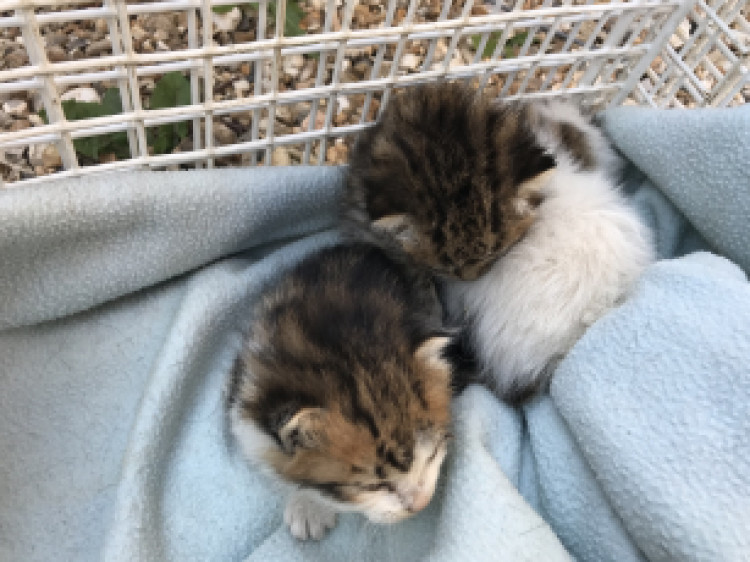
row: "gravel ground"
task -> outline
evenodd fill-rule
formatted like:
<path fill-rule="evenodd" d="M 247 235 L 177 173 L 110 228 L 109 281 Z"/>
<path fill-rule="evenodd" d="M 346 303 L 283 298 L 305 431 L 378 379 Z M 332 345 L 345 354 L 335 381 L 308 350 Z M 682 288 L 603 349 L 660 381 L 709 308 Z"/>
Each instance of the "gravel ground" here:
<path fill-rule="evenodd" d="M 49 60 L 55 62 L 111 55 L 112 49 L 107 22 L 103 20 L 47 24 L 41 28 Z M 142 53 L 186 49 L 188 45 L 188 22 L 186 12 L 145 14 L 130 19 L 135 52 Z M 10 182 L 51 173 L 62 168 L 60 155 L 53 144 L 39 144 L 28 147 L 0 149 L 0 171 L 4 180 Z M 330 83 L 335 56 L 333 52 L 326 56 L 292 55 L 283 61 L 278 86 L 280 91 L 312 87 L 316 82 L 319 64 L 325 64 L 324 83 Z M 0 95 L 0 134 L 42 125 L 40 99 L 29 93 Z M 256 40 L 257 15 L 251 11 L 235 8 L 225 15 L 215 15 L 213 39 L 217 44 L 225 45 Z M 255 92 L 253 64 L 243 63 L 232 67 L 215 67 L 214 99 L 218 101 L 245 97 Z M 242 112 L 213 119 L 215 144 L 219 146 L 252 140 L 253 112 Z M 312 116 L 310 101 L 277 107 L 273 132 L 276 136 L 308 130 Z M 0 70 L 19 68 L 29 63 L 19 28 L 2 28 L 0 32 Z M 353 82 L 368 78 L 377 47 L 346 50 L 340 81 Z M 351 27 L 356 29 L 381 27 L 386 20 L 386 3 L 382 0 L 364 0 L 355 7 Z M 338 126 L 362 122 L 366 95 L 337 96 L 333 123 Z M 304 32 L 313 34 L 323 32 L 326 0 L 301 0 L 302 18 L 299 26 Z M 414 73 L 424 64 L 430 44 L 427 40 L 407 42 L 398 73 Z M 99 102 L 107 89 L 116 85 L 113 81 L 72 85 L 62 98 Z M 296 164 L 303 160 L 304 145 L 278 146 L 272 152 L 271 163 L 275 165 Z M 353 138 L 349 137 L 327 142 L 325 163 L 344 163 Z M 550 88 L 558 89 L 570 66 L 562 66 L 550 77 L 543 71 L 529 78 L 527 90 L 534 91 L 549 79 Z M 442 0 L 421 0 L 415 16 L 416 21 L 436 21 L 440 13 Z M 467 37 L 460 42 L 449 65 L 470 63 L 476 55 L 476 48 Z M 218 166 L 248 165 L 254 162 L 254 153 L 217 159 Z M 145 108 L 159 76 L 140 78 L 140 93 Z M 448 42 L 440 39 L 435 45 L 431 67 L 443 64 L 448 50 Z M 375 120 L 381 98 L 377 93 L 366 108 L 365 122 Z M 91 165 L 116 159 L 115 154 L 104 152 L 96 160 L 81 155 L 80 164 Z M 388 76 L 395 46 L 388 45 L 379 76 Z M 320 100 L 315 120 L 315 129 L 323 126 L 328 100 Z M 259 118 L 259 138 L 265 138 L 268 122 L 267 110 L 262 110 L 255 116 Z M 714 78 L 702 64 L 697 77 L 709 90 Z M 708 59 L 722 71 L 727 63 L 719 51 L 708 54 Z M 503 77 L 491 76 L 487 88 L 498 94 L 503 86 Z M 331 24 L 333 30 L 340 29 L 344 2 L 337 0 L 339 6 Z M 559 32 L 552 40 L 549 51 L 559 50 L 567 38 Z M 408 2 L 402 2 L 394 14 L 395 24 L 404 19 Z M 750 86 L 746 86 L 733 102 L 739 104 L 750 100 Z M 475 16 L 498 9 L 494 6 L 476 5 L 472 11 Z M 262 87 L 269 91 L 270 63 L 265 63 Z M 192 149 L 192 141 L 187 137 L 172 152 L 186 151 Z M 320 159 L 321 142 L 315 141 L 311 153 L 311 162 Z M 663 60 L 656 59 L 651 69 L 659 74 L 665 68 Z M 586 23 L 577 37 L 587 38 L 594 29 Z M 693 104 L 687 92 L 680 92 L 677 98 L 686 105 Z M 521 72 L 508 90 L 514 94 L 524 76 Z M 450 15 L 459 14 L 463 2 L 455 2 Z M 526 0 L 526 8 L 541 4 L 540 0 Z M 273 36 L 273 25 L 269 20 L 265 37 Z M 517 54 L 519 46 L 512 46 L 506 56 Z M 671 41 L 674 48 L 681 46 L 681 40 L 676 37 Z M 583 72 L 576 72 L 570 85 L 574 85 Z M 691 30 L 685 22 L 685 36 Z M 0 16 L 13 15 L 0 10 Z"/>

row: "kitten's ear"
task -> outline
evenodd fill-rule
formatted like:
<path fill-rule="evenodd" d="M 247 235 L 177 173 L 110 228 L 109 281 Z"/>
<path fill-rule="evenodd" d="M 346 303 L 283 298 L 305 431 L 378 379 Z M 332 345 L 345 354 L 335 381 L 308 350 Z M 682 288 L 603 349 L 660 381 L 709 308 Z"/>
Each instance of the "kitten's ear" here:
<path fill-rule="evenodd" d="M 525 181 L 518 187 L 516 196 L 513 201 L 513 206 L 518 216 L 523 217 L 530 214 L 542 202 L 543 198 L 542 189 L 549 183 L 556 171 L 554 167 L 544 171 Z"/>
<path fill-rule="evenodd" d="M 446 351 L 448 347 L 452 342 L 452 338 L 442 335 L 438 335 L 430 337 L 422 342 L 417 348 L 414 353 L 416 359 L 430 367 L 445 372 L 447 376 L 450 376 L 451 370 L 451 365 L 446 356 Z"/>
<path fill-rule="evenodd" d="M 536 220 L 537 214 L 537 209 L 544 200 L 545 196 L 543 190 L 551 180 L 557 170 L 553 167 L 521 183 L 517 188 L 516 195 L 509 202 L 509 207 L 501 203 L 501 211 L 507 218 L 503 230 L 503 243 L 500 249 L 501 254 L 506 251 L 523 237 Z"/>
<path fill-rule="evenodd" d="M 314 448 L 320 446 L 323 441 L 324 431 L 326 416 L 326 411 L 321 408 L 302 408 L 297 412 L 285 423 L 278 429 L 278 436 L 283 448 L 285 452 L 291 453 L 298 448 Z"/>
<path fill-rule="evenodd" d="M 395 214 L 385 216 L 372 222 L 371 225 L 374 230 L 382 232 L 396 240 L 405 251 L 409 252 L 415 248 L 418 244 L 419 238 L 419 232 L 410 216 L 406 214 Z"/>

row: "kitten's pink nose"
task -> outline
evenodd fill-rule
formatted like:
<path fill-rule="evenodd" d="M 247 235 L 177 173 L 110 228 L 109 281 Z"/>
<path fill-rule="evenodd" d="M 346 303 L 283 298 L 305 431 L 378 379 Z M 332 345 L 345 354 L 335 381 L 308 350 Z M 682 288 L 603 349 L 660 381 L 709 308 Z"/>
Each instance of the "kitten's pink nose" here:
<path fill-rule="evenodd" d="M 428 505 L 432 497 L 432 491 L 425 489 L 413 489 L 404 495 L 405 502 L 404 502 L 408 510 L 413 513 L 420 511 Z"/>

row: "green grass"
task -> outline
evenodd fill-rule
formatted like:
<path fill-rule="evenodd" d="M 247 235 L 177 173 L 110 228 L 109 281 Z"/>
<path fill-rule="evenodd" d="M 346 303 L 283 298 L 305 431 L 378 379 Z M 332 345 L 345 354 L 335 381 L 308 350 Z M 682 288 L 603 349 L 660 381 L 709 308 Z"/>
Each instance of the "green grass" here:
<path fill-rule="evenodd" d="M 502 58 L 514 58 L 517 54 L 518 50 L 524 43 L 528 36 L 528 31 L 516 33 L 509 38 L 503 48 L 502 54 Z M 491 57 L 497 47 L 497 44 L 503 32 L 491 32 L 486 43 L 482 56 L 487 58 Z M 475 35 L 471 38 L 475 49 L 479 48 L 482 39 L 482 35 Z"/>
<path fill-rule="evenodd" d="M 122 131 L 74 140 L 74 147 L 77 153 L 97 161 L 105 154 L 114 154 L 119 160 L 131 157 L 127 132 Z M 166 74 L 157 82 L 149 100 L 149 108 L 160 109 L 190 104 L 190 83 L 180 72 L 174 71 Z M 61 105 L 66 119 L 73 121 L 120 114 L 122 110 L 122 102 L 118 88 L 108 88 L 99 103 L 70 100 L 63 101 Z M 173 124 L 166 124 L 148 131 L 147 141 L 154 154 L 168 154 L 190 133 L 188 123 L 182 122 Z M 42 110 L 38 113 L 45 123 L 49 123 L 46 112 Z"/>

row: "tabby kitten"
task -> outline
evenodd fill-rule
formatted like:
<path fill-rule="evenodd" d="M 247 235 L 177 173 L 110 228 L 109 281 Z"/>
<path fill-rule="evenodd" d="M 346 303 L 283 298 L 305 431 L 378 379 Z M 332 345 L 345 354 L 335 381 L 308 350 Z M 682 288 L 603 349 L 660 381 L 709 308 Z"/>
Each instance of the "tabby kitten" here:
<path fill-rule="evenodd" d="M 450 341 L 440 328 L 439 306 L 425 306 L 433 298 L 406 268 L 390 260 L 380 249 L 362 245 L 345 245 L 319 251 L 296 266 L 262 297 L 254 313 L 253 326 L 234 368 L 228 392 L 230 426 L 247 458 L 274 476 L 290 494 L 283 516 L 294 537 L 320 539 L 335 523 L 336 511 L 359 511 L 378 524 L 396 522 L 423 509 L 431 500 L 446 451 L 450 418 L 451 368 L 445 354 Z"/>
<path fill-rule="evenodd" d="M 437 84 L 410 89 L 390 102 L 376 125 L 362 134 L 352 152 L 342 221 L 351 236 L 374 242 L 405 261 L 434 273 L 444 283 L 446 306 L 453 321 L 462 322 L 469 328 L 468 346 L 475 352 L 482 377 L 505 399 L 517 401 L 545 386 L 556 360 L 566 353 L 590 323 L 621 300 L 653 257 L 648 231 L 618 192 L 610 177 L 618 162 L 601 132 L 584 118 L 574 106 L 564 103 L 498 103 L 459 84 Z"/>
<path fill-rule="evenodd" d="M 343 209 L 344 229 L 356 238 L 370 241 L 439 275 L 467 280 L 476 279 L 501 255 L 523 236 L 534 220 L 536 207 L 540 204 L 539 183 L 561 158 L 589 169 L 615 161 L 602 135 L 574 110 L 564 104 L 500 104 L 468 87 L 454 83 L 416 86 L 391 99 L 378 122 L 360 135 L 351 155 Z"/>

